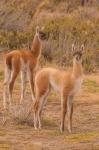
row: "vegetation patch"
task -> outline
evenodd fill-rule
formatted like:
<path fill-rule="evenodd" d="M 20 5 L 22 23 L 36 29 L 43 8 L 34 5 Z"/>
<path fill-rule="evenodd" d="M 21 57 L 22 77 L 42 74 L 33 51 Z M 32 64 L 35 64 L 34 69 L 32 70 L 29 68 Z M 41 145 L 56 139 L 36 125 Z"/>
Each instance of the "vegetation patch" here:
<path fill-rule="evenodd" d="M 4 75 L 3 72 L 0 72 L 0 80 L 3 80 L 4 77 L 2 76 Z"/>
<path fill-rule="evenodd" d="M 92 80 L 86 79 L 83 83 L 85 91 L 88 92 L 94 93 L 95 92 L 99 92 L 99 86 L 96 81 Z"/>
<path fill-rule="evenodd" d="M 59 131 L 61 130 L 50 130 L 52 129 L 48 130 L 49 129 L 45 130 L 47 129 L 44 129 L 36 131 L 36 134 L 38 134 L 38 136 L 41 135 L 54 136 L 59 136 L 64 135 Z M 34 133 L 33 132 L 33 134 L 34 134 Z"/>
<path fill-rule="evenodd" d="M 11 150 L 12 143 L 9 141 L 0 141 L 0 150 Z"/>
<path fill-rule="evenodd" d="M 56 93 L 55 92 L 51 92 L 48 97 L 48 102 L 49 102 L 53 101 L 56 97 Z"/>
<path fill-rule="evenodd" d="M 43 118 L 43 124 L 46 126 L 51 126 L 56 127 L 57 125 L 53 119 L 51 118 L 53 117 L 48 116 L 45 118 Z"/>
<path fill-rule="evenodd" d="M 69 141 L 77 142 L 78 141 L 87 141 L 99 136 L 99 132 L 94 131 L 92 132 L 88 132 L 76 134 L 73 134 L 65 137 L 66 140 Z"/>
<path fill-rule="evenodd" d="M 6 131 L 2 129 L 0 129 L 0 136 L 5 136 L 6 135 Z"/>
<path fill-rule="evenodd" d="M 16 126 L 15 125 L 16 129 L 23 130 L 21 129 L 25 130 L 23 129 L 28 129 L 28 126 L 24 125 L 19 125 L 21 124 L 17 125 Z"/>
<path fill-rule="evenodd" d="M 43 148 L 43 144 L 40 142 L 32 142 L 34 143 L 30 143 L 26 145 L 26 149 L 29 150 L 42 150 Z"/>
<path fill-rule="evenodd" d="M 46 133 L 51 136 L 59 136 L 63 135 L 60 131 L 60 130 L 55 131 L 57 130 L 53 130 Z"/>

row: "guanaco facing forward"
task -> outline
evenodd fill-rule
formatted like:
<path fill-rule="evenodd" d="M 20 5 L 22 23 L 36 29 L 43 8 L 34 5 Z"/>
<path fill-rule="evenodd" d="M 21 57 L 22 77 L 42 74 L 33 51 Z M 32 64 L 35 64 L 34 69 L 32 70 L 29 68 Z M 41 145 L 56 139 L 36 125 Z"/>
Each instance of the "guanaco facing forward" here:
<path fill-rule="evenodd" d="M 44 68 L 42 69 L 36 74 L 35 79 L 35 94 L 34 111 L 34 129 L 41 128 L 41 115 L 43 107 L 45 103 L 47 97 L 49 93 L 51 88 L 55 90 L 56 92 L 60 94 L 61 100 L 61 126 L 60 128 L 61 132 L 64 131 L 64 124 L 66 112 L 67 112 L 68 118 L 68 130 L 70 134 L 72 130 L 72 123 L 73 105 L 73 100 L 76 93 L 77 93 L 81 86 L 82 80 L 83 71 L 82 64 L 82 53 L 84 48 L 83 44 L 78 52 L 77 50 L 76 52 L 74 44 L 73 46 L 72 44 L 73 60 L 73 66 L 72 71 L 63 71 L 58 69 L 50 68 Z"/>
<path fill-rule="evenodd" d="M 36 32 L 34 36 L 34 38 L 32 44 L 31 50 L 26 49 L 18 50 L 14 50 L 6 55 L 5 62 L 5 70 L 4 89 L 4 108 L 8 107 L 7 106 L 7 97 L 9 101 L 8 101 L 11 106 L 12 99 L 12 95 L 14 83 L 19 72 L 21 72 L 21 98 L 20 102 L 22 102 L 24 99 L 26 83 L 26 76 L 28 76 L 30 84 L 31 89 L 32 99 L 34 99 L 34 85 L 33 78 L 34 72 L 36 68 L 41 52 L 42 42 L 42 40 L 46 39 L 46 35 L 37 25 L 36 30 Z M 7 96 L 8 94 L 8 98 Z"/>

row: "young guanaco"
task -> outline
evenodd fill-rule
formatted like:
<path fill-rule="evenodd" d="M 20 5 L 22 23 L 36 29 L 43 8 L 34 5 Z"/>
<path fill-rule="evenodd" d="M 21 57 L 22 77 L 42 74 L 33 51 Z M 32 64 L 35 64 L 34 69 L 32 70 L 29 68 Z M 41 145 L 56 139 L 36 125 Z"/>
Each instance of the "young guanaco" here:
<path fill-rule="evenodd" d="M 4 108 L 8 107 L 7 106 L 7 94 L 8 96 L 8 101 L 11 106 L 12 99 L 12 95 L 14 84 L 17 76 L 21 71 L 21 98 L 20 102 L 22 102 L 24 99 L 26 83 L 26 76 L 28 76 L 30 84 L 31 89 L 32 99 L 34 99 L 34 87 L 33 76 L 41 53 L 42 41 L 43 40 L 46 38 L 46 34 L 37 26 L 36 28 L 36 32 L 34 36 L 34 38 L 32 44 L 31 50 L 26 49 L 18 50 L 14 50 L 10 52 L 6 55 L 5 62 L 5 71 L 4 88 L 4 99 L 3 104 L 4 102 Z"/>
<path fill-rule="evenodd" d="M 72 44 L 73 62 L 73 66 L 72 71 L 63 71 L 58 69 L 50 68 L 44 68 L 42 69 L 38 72 L 37 73 L 35 77 L 35 92 L 34 111 L 34 128 L 37 129 L 38 127 L 41 128 L 41 115 L 43 107 L 45 103 L 47 97 L 49 93 L 51 88 L 55 90 L 56 92 L 56 93 L 60 94 L 61 102 L 61 124 L 60 128 L 61 132 L 64 131 L 64 124 L 66 112 L 67 112 L 68 118 L 68 130 L 71 134 L 72 128 L 72 123 L 73 105 L 73 100 L 75 95 L 79 90 L 81 86 L 83 73 L 82 62 L 82 53 L 84 48 L 83 44 L 80 49 L 79 51 L 75 50 L 75 46 L 73 45 Z"/>

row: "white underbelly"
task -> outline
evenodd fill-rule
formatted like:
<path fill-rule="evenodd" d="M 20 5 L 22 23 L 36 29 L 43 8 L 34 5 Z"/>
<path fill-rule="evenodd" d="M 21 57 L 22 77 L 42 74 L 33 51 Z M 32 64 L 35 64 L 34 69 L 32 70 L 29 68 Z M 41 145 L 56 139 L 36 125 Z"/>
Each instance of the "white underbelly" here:
<path fill-rule="evenodd" d="M 60 87 L 53 81 L 50 81 L 51 86 L 55 92 L 59 92 L 60 91 Z"/>

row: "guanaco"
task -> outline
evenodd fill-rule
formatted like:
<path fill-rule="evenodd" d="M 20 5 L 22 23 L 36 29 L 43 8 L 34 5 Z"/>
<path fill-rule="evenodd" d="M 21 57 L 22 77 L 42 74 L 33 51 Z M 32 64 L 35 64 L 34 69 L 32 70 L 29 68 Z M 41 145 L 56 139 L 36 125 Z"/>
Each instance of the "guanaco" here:
<path fill-rule="evenodd" d="M 58 93 L 59 93 L 61 100 L 61 124 L 60 129 L 62 133 L 64 130 L 64 124 L 66 112 L 67 112 L 68 118 L 68 130 L 70 134 L 72 131 L 72 123 L 73 105 L 73 100 L 76 93 L 77 93 L 81 86 L 83 73 L 82 62 L 82 54 L 84 47 L 84 45 L 82 45 L 80 49 L 78 51 L 76 50 L 74 45 L 72 45 L 73 59 L 73 67 L 71 71 L 69 69 L 68 71 L 64 70 L 57 69 L 53 68 L 43 68 L 39 71 L 37 73 L 35 77 L 34 85 L 35 87 L 35 92 L 34 111 L 34 129 L 41 128 L 41 115 L 43 108 L 44 105 L 46 101 L 46 99 L 49 93 L 51 88 Z"/>
<path fill-rule="evenodd" d="M 4 88 L 4 102 L 3 100 L 4 108 L 8 107 L 7 106 L 7 94 L 8 96 L 8 101 L 11 106 L 12 99 L 12 95 L 14 84 L 17 76 L 21 71 L 21 96 L 20 103 L 24 100 L 25 92 L 26 82 L 26 78 L 28 75 L 31 90 L 32 98 L 33 100 L 34 98 L 34 87 L 33 76 L 38 63 L 39 58 L 41 53 L 42 44 L 42 40 L 46 39 L 46 35 L 37 25 L 36 29 L 36 33 L 35 33 L 31 48 L 31 50 L 26 49 L 18 50 L 14 50 L 8 53 L 5 58 L 5 71 Z"/>

